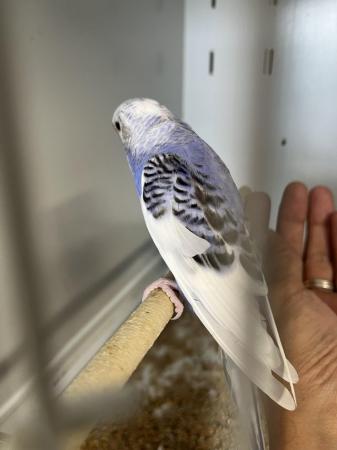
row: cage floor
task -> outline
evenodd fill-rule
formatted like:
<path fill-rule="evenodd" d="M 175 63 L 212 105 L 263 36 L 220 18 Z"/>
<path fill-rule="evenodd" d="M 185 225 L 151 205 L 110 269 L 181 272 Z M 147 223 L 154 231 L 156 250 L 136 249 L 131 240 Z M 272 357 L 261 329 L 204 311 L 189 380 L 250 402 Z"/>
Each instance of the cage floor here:
<path fill-rule="evenodd" d="M 230 450 L 236 448 L 233 436 L 233 410 L 225 382 L 217 346 L 195 316 L 187 310 L 179 321 L 170 323 L 155 344 L 133 376 L 131 382 L 136 384 L 142 394 L 142 401 L 137 414 L 126 422 L 115 424 L 102 424 L 93 429 L 80 450 L 215 450 Z"/>

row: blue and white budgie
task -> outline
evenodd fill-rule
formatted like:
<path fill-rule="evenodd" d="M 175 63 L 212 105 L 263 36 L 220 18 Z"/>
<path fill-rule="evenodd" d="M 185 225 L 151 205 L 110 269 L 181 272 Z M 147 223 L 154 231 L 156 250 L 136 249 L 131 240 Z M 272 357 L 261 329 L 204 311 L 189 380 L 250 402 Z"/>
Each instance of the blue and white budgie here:
<path fill-rule="evenodd" d="M 240 196 L 228 169 L 217 154 L 185 123 L 176 118 L 168 109 L 154 100 L 138 98 L 126 101 L 119 106 L 113 116 L 113 125 L 121 138 L 133 176 L 148 230 L 163 259 L 174 276 L 180 290 L 191 305 L 194 311 L 224 352 L 224 366 L 246 435 L 245 449 L 261 450 L 265 448 L 261 426 L 257 390 L 253 383 L 281 406 L 290 410 L 295 409 L 296 403 L 293 385 L 298 379 L 296 371 L 285 356 L 272 314 L 267 296 L 267 287 L 247 228 Z M 175 283 L 161 278 L 146 290 L 147 295 L 151 289 L 162 288 L 176 305 L 177 316 L 181 314 L 182 309 L 180 301 L 174 291 Z M 275 375 L 289 383 L 290 391 Z"/>

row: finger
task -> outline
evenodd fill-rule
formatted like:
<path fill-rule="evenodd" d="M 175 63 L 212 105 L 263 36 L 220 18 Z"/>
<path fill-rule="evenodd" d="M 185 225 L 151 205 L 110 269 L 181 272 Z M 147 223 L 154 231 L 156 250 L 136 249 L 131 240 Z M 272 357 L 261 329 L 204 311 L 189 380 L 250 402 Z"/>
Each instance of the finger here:
<path fill-rule="evenodd" d="M 331 192 L 327 187 L 318 186 L 311 190 L 309 197 L 308 228 L 304 265 L 305 279 L 321 278 L 333 281 L 333 270 L 331 258 L 330 239 L 330 217 L 334 209 L 333 197 Z"/>
<path fill-rule="evenodd" d="M 332 215 L 331 214 L 330 225 L 331 249 L 332 257 L 331 257 L 333 265 L 334 277 L 335 287 L 337 287 L 337 211 L 334 211 Z"/>
<path fill-rule="evenodd" d="M 308 191 L 305 185 L 299 182 L 292 182 L 285 188 L 279 209 L 277 224 L 277 231 L 292 249 L 302 257 L 303 252 L 304 230 L 308 208 Z"/>
<path fill-rule="evenodd" d="M 243 202 L 244 203 L 247 197 L 252 194 L 252 191 L 248 186 L 244 185 L 240 187 L 239 190 L 240 195 Z"/>
<path fill-rule="evenodd" d="M 245 203 L 245 213 L 249 221 L 250 232 L 253 238 L 260 244 L 265 238 L 268 231 L 269 227 L 271 204 L 269 196 L 263 192 L 253 192 L 246 196 Z"/>

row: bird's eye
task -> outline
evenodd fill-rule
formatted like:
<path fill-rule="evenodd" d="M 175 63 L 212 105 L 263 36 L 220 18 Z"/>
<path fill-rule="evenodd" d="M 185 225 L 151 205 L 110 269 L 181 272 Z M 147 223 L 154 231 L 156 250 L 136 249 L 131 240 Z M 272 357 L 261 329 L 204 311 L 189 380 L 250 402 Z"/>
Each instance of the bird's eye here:
<path fill-rule="evenodd" d="M 119 132 L 121 129 L 121 127 L 119 122 L 117 121 L 116 120 L 115 125 L 116 128 Z"/>

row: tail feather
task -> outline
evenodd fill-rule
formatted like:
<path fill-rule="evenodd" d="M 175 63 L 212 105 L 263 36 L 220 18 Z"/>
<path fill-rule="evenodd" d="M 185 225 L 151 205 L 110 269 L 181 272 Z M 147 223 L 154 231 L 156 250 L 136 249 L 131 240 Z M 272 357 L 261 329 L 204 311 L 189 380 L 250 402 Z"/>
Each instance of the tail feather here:
<path fill-rule="evenodd" d="M 236 365 L 232 361 L 224 352 L 222 352 L 223 358 L 224 370 L 227 381 L 230 388 L 232 397 L 235 404 L 240 425 L 239 445 L 240 450 L 266 450 L 263 428 L 262 409 L 260 403 L 258 389 Z"/>

